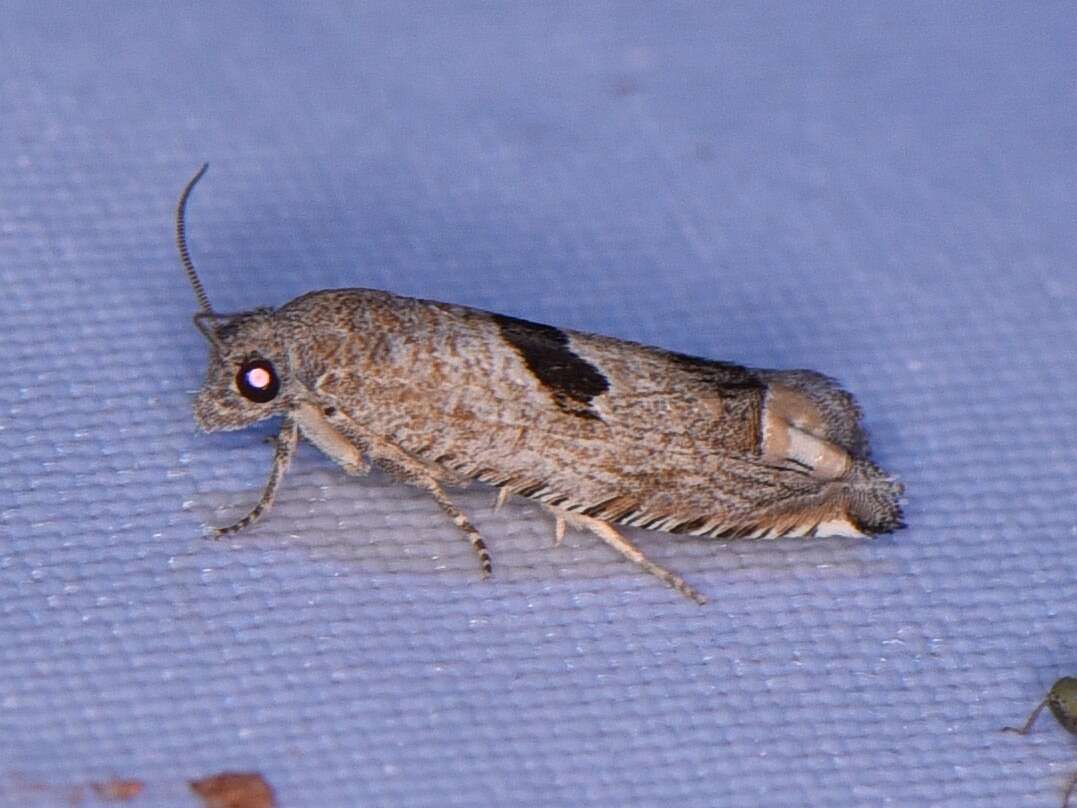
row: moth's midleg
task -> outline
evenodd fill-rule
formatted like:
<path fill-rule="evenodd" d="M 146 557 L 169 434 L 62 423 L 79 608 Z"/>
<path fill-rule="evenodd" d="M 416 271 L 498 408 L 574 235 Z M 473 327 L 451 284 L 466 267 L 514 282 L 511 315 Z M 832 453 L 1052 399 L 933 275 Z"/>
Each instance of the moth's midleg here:
<path fill-rule="evenodd" d="M 607 522 L 547 505 L 545 508 L 558 520 L 559 526 L 566 522 L 574 527 L 587 530 L 595 534 L 611 547 L 649 573 L 653 575 L 675 590 L 702 605 L 706 603 L 706 598 L 677 574 L 651 561 L 634 545 L 620 534 Z"/>
<path fill-rule="evenodd" d="M 492 558 L 480 534 L 467 517 L 447 496 L 436 479 L 423 471 L 422 467 L 412 461 L 402 461 L 403 455 L 389 460 L 383 456 L 374 456 L 378 465 L 403 481 L 427 491 L 443 511 L 451 518 L 453 522 L 466 536 L 479 558 L 482 577 L 487 579 L 492 573 Z"/>
<path fill-rule="evenodd" d="M 218 538 L 226 534 L 238 532 L 256 522 L 272 505 L 284 476 L 294 455 L 298 440 L 298 427 L 296 421 L 289 416 L 285 416 L 281 429 L 276 438 L 273 465 L 260 499 L 248 514 L 233 524 L 223 527 L 213 528 L 213 536 Z"/>
<path fill-rule="evenodd" d="M 419 478 L 409 477 L 408 481 L 427 490 L 445 513 L 452 519 L 454 523 L 466 536 L 479 558 L 483 578 L 489 577 L 492 572 L 492 559 L 484 541 L 478 531 L 471 523 L 466 516 L 447 496 L 435 480 L 428 478 Z"/>
<path fill-rule="evenodd" d="M 360 457 L 364 452 L 379 466 L 403 481 L 426 490 L 466 536 L 478 555 L 483 578 L 489 577 L 492 572 L 492 558 L 480 534 L 459 508 L 447 497 L 434 475 L 435 470 L 412 457 L 399 447 L 375 435 L 366 433 L 353 421 L 340 411 L 335 411 L 332 417 L 327 417 L 322 408 L 306 404 L 298 410 L 304 435 L 348 470 L 354 468 L 364 474 L 368 464 Z"/>

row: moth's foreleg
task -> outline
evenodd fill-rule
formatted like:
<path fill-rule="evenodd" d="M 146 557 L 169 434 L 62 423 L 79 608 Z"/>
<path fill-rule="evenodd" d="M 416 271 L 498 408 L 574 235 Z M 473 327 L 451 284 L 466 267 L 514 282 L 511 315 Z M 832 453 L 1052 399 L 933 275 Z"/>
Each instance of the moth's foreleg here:
<path fill-rule="evenodd" d="M 368 473 L 370 467 L 364 455 L 369 449 L 369 444 L 363 437 L 346 430 L 347 420 L 335 407 L 324 407 L 308 402 L 303 402 L 295 411 L 295 416 L 303 435 L 313 444 L 332 459 L 350 476 L 362 476 Z M 333 412 L 333 417 L 327 414 Z"/>
<path fill-rule="evenodd" d="M 218 538 L 226 534 L 238 532 L 257 521 L 272 505 L 286 471 L 294 455 L 298 440 L 298 427 L 294 419 L 289 416 L 285 416 L 281 429 L 274 442 L 275 450 L 272 468 L 266 484 L 259 500 L 248 514 L 233 524 L 223 527 L 211 528 L 213 537 Z"/>
<path fill-rule="evenodd" d="M 590 517 L 549 506 L 543 506 L 558 520 L 557 531 L 563 535 L 563 526 L 566 522 L 573 527 L 590 531 L 624 556 L 680 593 L 702 605 L 706 603 L 706 598 L 677 574 L 651 561 L 634 545 L 614 529 L 609 523 Z"/>

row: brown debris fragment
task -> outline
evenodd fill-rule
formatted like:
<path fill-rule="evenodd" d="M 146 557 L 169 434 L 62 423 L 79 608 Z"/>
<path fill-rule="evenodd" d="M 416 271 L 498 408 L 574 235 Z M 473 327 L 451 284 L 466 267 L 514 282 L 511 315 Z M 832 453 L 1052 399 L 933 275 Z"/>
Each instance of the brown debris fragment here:
<path fill-rule="evenodd" d="M 96 796 L 103 800 L 119 802 L 126 802 L 137 798 L 144 789 L 144 785 L 139 779 L 113 778 L 106 781 L 95 783 L 90 783 L 90 787 Z"/>
<path fill-rule="evenodd" d="M 276 804 L 272 786 L 257 772 L 223 772 L 202 779 L 190 781 L 190 788 L 203 802 L 205 808 L 273 808 Z"/>

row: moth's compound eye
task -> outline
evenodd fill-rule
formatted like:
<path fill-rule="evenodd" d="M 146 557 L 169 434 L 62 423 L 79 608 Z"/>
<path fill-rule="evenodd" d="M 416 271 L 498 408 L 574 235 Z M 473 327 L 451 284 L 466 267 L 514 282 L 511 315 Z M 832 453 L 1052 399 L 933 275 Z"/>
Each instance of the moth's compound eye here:
<path fill-rule="evenodd" d="M 236 385 L 240 393 L 249 400 L 258 403 L 267 403 L 276 397 L 280 388 L 280 381 L 272 364 L 265 359 L 253 359 L 242 364 L 236 376 Z"/>

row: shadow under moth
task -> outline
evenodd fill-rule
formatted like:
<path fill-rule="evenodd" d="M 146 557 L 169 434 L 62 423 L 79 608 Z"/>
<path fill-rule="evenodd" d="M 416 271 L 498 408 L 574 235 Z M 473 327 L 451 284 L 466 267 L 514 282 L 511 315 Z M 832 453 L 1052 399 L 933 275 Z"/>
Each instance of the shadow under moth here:
<path fill-rule="evenodd" d="M 538 501 L 553 517 L 558 542 L 568 526 L 589 531 L 679 592 L 703 604 L 705 598 L 678 575 L 652 562 L 614 527 L 620 525 L 707 537 L 862 536 L 901 528 L 900 485 L 871 462 L 857 404 L 836 382 L 814 371 L 752 369 L 465 307 L 365 289 L 311 291 L 279 308 L 228 314 L 214 312 L 190 259 L 185 236 L 186 200 L 207 168 L 204 164 L 183 190 L 176 210 L 176 238 L 180 257 L 201 309 L 193 319 L 210 346 L 208 374 L 194 405 L 196 421 L 206 431 L 239 429 L 278 415 L 282 420 L 271 471 L 258 504 L 236 524 L 214 529 L 217 536 L 247 528 L 270 508 L 302 434 L 350 475 L 363 475 L 373 464 L 428 492 L 475 548 L 484 578 L 492 572 L 491 555 L 478 531 L 443 490 L 474 479 L 498 487 L 498 507 L 512 494 Z"/>

